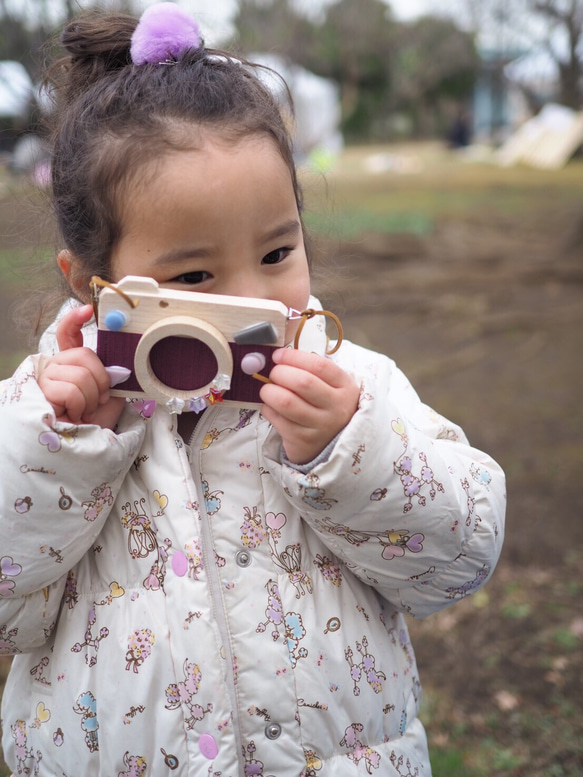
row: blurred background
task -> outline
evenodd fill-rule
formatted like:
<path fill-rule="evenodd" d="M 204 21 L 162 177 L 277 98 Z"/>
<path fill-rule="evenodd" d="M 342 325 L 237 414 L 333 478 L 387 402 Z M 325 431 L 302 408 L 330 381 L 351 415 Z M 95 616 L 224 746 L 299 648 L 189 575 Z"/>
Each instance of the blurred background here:
<path fill-rule="evenodd" d="M 280 72 L 289 83 L 296 105 L 296 155 L 306 196 L 306 223 L 314 243 L 314 288 L 326 306 L 340 315 L 348 338 L 394 357 L 427 403 L 463 426 L 474 446 L 487 450 L 502 464 L 508 475 L 508 521 L 506 545 L 498 568 L 485 590 L 422 622 L 410 623 L 424 689 L 423 708 L 435 777 L 572 777 L 583 774 L 583 119 L 583 0 L 199 0 L 182 1 L 200 22 L 208 45 L 237 51 Z M 48 108 L 39 88 L 44 48 L 66 19 L 93 5 L 70 0 L 0 0 L 0 379 L 10 375 L 24 355 L 35 348 L 14 318 L 14 305 L 52 282 L 58 241 L 47 204 L 48 155 L 39 120 Z M 140 13 L 150 3 L 128 0 L 97 7 Z M 0 690 L 11 658 L 0 656 Z M 0 753 L 0 777 L 9 775 Z"/>

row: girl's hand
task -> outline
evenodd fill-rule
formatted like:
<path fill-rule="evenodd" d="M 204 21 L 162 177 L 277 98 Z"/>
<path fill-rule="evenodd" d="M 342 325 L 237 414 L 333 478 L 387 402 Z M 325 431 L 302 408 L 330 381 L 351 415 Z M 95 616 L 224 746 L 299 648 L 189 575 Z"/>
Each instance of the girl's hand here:
<path fill-rule="evenodd" d="M 332 361 L 322 356 L 293 349 L 281 349 L 273 353 L 273 358 L 276 363 L 269 376 L 272 382 L 263 386 L 259 394 L 264 404 L 262 413 L 280 434 L 288 460 L 296 464 L 305 464 L 316 458 L 334 438 L 348 423 L 356 411 L 358 405 L 360 390 L 353 378 Z"/>
<path fill-rule="evenodd" d="M 109 397 L 110 380 L 102 362 L 92 350 L 83 346 L 82 326 L 89 321 L 93 313 L 91 305 L 86 305 L 72 310 L 59 322 L 56 333 L 59 353 L 47 359 L 38 379 L 38 384 L 46 398 L 52 404 L 57 420 L 75 424 L 96 424 L 104 428 L 114 429 L 125 404 L 125 399 L 121 397 Z"/>

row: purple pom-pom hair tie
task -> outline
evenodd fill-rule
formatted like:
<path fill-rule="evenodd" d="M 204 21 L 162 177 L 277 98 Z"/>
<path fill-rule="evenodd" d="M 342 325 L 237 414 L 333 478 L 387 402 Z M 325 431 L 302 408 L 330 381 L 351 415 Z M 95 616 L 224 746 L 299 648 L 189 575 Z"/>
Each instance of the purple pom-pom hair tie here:
<path fill-rule="evenodd" d="M 167 64 L 178 59 L 185 50 L 200 47 L 202 40 L 198 23 L 183 10 L 174 3 L 170 2 L 163 2 L 151 6 L 144 11 L 132 36 L 130 51 L 132 62 L 137 65 L 142 65 L 147 63 L 156 64 Z"/>

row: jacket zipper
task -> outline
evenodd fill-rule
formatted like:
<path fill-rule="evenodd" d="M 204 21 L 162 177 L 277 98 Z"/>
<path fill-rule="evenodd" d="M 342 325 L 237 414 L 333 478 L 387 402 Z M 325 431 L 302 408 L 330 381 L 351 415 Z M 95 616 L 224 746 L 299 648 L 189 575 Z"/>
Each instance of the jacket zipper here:
<path fill-rule="evenodd" d="M 225 652 L 227 686 L 232 708 L 232 721 L 237 750 L 237 759 L 240 777 L 245 777 L 243 765 L 241 761 L 242 745 L 239 724 L 239 716 L 236 690 L 233 672 L 233 657 L 227 620 L 223 604 L 220 576 L 215 561 L 210 523 L 207 512 L 201 473 L 202 466 L 202 441 L 218 411 L 216 408 L 208 408 L 197 424 L 190 438 L 189 445 L 192 455 L 191 473 L 195 483 L 199 497 L 199 509 L 201 517 L 201 531 L 202 553 L 210 591 L 212 609 L 222 642 L 222 646 Z"/>

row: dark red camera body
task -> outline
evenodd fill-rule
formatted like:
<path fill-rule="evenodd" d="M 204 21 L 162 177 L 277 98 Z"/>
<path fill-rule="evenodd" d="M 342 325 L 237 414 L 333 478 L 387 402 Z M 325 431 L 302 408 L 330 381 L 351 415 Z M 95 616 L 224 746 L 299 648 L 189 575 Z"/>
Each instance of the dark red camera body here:
<path fill-rule="evenodd" d="M 97 353 L 106 367 L 116 365 L 132 370 L 129 378 L 111 390 L 112 395 L 149 399 L 166 404 L 175 411 L 199 410 L 218 401 L 248 407 L 260 403 L 261 376 L 266 378 L 273 365 L 271 356 L 275 349 L 284 345 L 288 311 L 284 304 L 276 301 L 162 289 L 151 277 L 127 276 L 114 286 L 106 286 L 99 294 Z"/>

